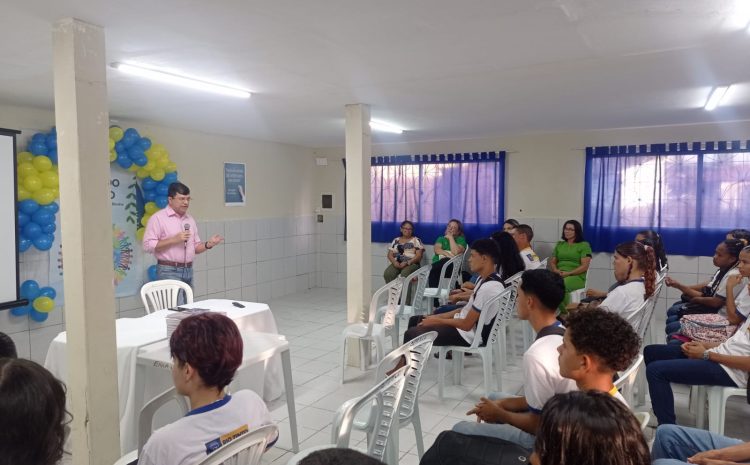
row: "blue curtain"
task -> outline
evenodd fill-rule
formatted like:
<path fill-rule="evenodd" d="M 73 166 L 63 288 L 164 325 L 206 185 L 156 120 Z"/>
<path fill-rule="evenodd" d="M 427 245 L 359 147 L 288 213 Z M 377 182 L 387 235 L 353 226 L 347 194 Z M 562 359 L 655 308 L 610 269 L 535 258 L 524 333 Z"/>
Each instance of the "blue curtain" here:
<path fill-rule="evenodd" d="M 594 250 L 611 252 L 618 243 L 633 239 L 638 230 L 654 229 L 662 235 L 668 253 L 687 255 L 712 255 L 716 245 L 725 238 L 727 230 L 750 227 L 750 140 L 743 144 L 739 141 L 706 142 L 619 146 L 609 147 L 587 147 L 586 152 L 584 223 L 585 236 Z"/>
<path fill-rule="evenodd" d="M 453 217 L 463 221 L 467 241 L 483 237 L 500 228 L 504 220 L 504 198 L 505 152 L 483 152 L 477 153 L 376 157 L 372 157 L 371 178 L 371 195 L 372 241 L 377 242 L 389 242 L 399 234 L 399 223 L 407 219 L 415 223 L 415 234 L 427 244 L 433 243 L 444 231 L 446 223 Z"/>

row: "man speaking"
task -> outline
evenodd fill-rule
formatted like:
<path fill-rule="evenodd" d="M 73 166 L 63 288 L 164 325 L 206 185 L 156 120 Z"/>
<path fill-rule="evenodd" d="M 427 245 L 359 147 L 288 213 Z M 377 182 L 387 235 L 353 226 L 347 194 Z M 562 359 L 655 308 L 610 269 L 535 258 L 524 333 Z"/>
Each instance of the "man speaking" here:
<path fill-rule="evenodd" d="M 187 213 L 190 201 L 190 189 L 179 181 L 169 185 L 168 192 L 168 206 L 152 215 L 147 224 L 143 240 L 143 247 L 146 252 L 154 254 L 157 259 L 157 273 L 158 279 L 176 279 L 186 283 L 192 287 L 193 273 L 192 263 L 194 256 L 212 248 L 225 240 L 221 235 L 213 235 L 209 240 L 202 242 L 199 236 L 197 225 L 193 217 Z M 180 295 L 182 301 L 182 291 Z"/>

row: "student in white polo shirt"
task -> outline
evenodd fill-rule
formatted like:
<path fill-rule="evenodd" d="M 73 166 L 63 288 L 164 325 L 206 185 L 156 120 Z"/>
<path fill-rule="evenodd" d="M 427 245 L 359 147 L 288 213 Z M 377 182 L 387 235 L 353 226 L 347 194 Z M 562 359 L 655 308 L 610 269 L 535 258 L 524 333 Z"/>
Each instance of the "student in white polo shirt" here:
<path fill-rule="evenodd" d="M 146 444 L 138 459 L 138 465 L 192 465 L 201 462 L 209 455 L 224 445 L 258 427 L 272 423 L 268 409 L 262 399 L 252 391 L 242 390 L 230 395 L 224 392 L 242 361 L 243 351 L 242 339 L 235 323 L 223 314 L 207 312 L 188 317 L 182 320 L 170 338 L 170 348 L 173 359 L 172 375 L 177 392 L 189 398 L 191 410 L 186 416 L 154 432 Z M 276 437 L 268 439 L 271 445 L 276 441 Z"/>
<path fill-rule="evenodd" d="M 533 230 L 528 224 L 519 224 L 509 231 L 518 246 L 519 253 L 525 264 L 525 269 L 537 269 L 541 264 L 539 256 L 535 253 L 531 247 L 531 242 L 533 239 Z"/>
<path fill-rule="evenodd" d="M 518 291 L 517 310 L 520 319 L 527 320 L 537 334 L 536 340 L 523 355 L 524 388 L 525 396 L 519 397 L 503 393 L 493 393 L 484 398 L 466 415 L 477 415 L 478 421 L 462 421 L 453 426 L 453 430 L 462 434 L 496 437 L 513 442 L 529 450 L 533 447 L 542 409 L 546 401 L 556 394 L 576 390 L 575 382 L 560 375 L 557 349 L 562 344 L 564 329 L 556 318 L 557 306 L 562 302 L 565 291 L 564 282 L 561 276 L 547 269 L 526 270 L 522 276 Z"/>

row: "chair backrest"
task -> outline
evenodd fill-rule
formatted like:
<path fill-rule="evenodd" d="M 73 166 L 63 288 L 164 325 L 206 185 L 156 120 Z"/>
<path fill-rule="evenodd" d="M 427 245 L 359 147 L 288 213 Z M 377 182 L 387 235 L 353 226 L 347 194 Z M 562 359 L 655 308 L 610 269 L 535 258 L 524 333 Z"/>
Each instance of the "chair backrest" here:
<path fill-rule="evenodd" d="M 463 254 L 455 256 L 443 264 L 440 274 L 439 288 L 440 290 L 453 288 L 456 283 L 461 271 L 461 266 L 463 259 Z M 445 275 L 449 266 L 453 265 L 450 275 L 447 278 Z"/>
<path fill-rule="evenodd" d="M 138 428 L 137 432 L 138 442 L 138 456 L 151 435 L 153 428 L 153 419 L 157 411 L 163 406 L 172 401 L 176 401 L 181 409 L 183 414 L 187 414 L 189 410 L 188 404 L 184 397 L 178 394 L 174 386 L 160 394 L 151 400 L 141 409 L 138 420 Z"/>
<path fill-rule="evenodd" d="M 143 285 L 140 292 L 142 301 L 147 313 L 149 313 L 177 306 L 177 299 L 180 290 L 184 291 L 186 295 L 186 303 L 193 303 L 193 292 L 191 286 L 181 281 L 168 279 L 166 280 L 159 280 L 150 282 Z"/>
<path fill-rule="evenodd" d="M 647 331 L 648 331 L 657 302 L 663 286 L 663 278 L 657 282 L 657 286 L 653 294 L 644 302 L 641 314 L 641 318 L 637 328 L 636 329 L 639 337 L 643 340 Z"/>
<path fill-rule="evenodd" d="M 416 288 L 412 295 L 412 314 L 416 315 L 421 314 L 424 307 L 426 307 L 423 297 L 424 291 L 427 286 L 430 271 L 432 267 L 430 263 L 420 268 L 407 276 L 404 280 L 398 313 L 398 315 L 403 314 L 404 307 L 409 304 L 407 301 L 408 291 L 413 280 L 417 279 Z"/>
<path fill-rule="evenodd" d="M 509 288 L 513 288 L 510 285 L 508 288 L 504 288 L 490 299 L 487 302 L 481 312 L 476 326 L 474 338 L 470 348 L 476 348 L 483 344 L 482 336 L 485 325 L 492 323 L 494 330 L 494 325 L 497 321 L 487 320 L 487 316 L 492 308 L 500 304 L 500 299 Z M 497 314 L 499 317 L 499 309 Z"/>
<path fill-rule="evenodd" d="M 629 406 L 632 406 L 633 396 L 633 388 L 635 384 L 639 369 L 644 360 L 643 354 L 639 354 L 635 360 L 631 364 L 624 372 L 620 373 L 618 378 L 614 385 L 620 390 L 622 395 L 628 403 Z"/>
<path fill-rule="evenodd" d="M 348 447 L 353 423 L 357 413 L 363 408 L 373 409 L 374 427 L 368 449 L 368 455 L 384 462 L 387 445 L 389 441 L 394 420 L 398 421 L 397 416 L 397 409 L 400 404 L 404 391 L 407 367 L 403 367 L 377 384 L 366 393 L 360 397 L 344 404 L 336 413 L 332 427 L 332 442 L 338 447 L 344 448 Z"/>
<path fill-rule="evenodd" d="M 511 286 L 517 288 L 520 282 L 522 274 L 526 270 L 522 270 L 508 278 L 503 282 L 507 286 Z"/>
<path fill-rule="evenodd" d="M 407 360 L 406 371 L 405 375 L 406 379 L 406 383 L 402 400 L 399 410 L 399 417 L 404 418 L 411 417 L 418 399 L 421 376 L 425 365 L 427 364 L 434 341 L 439 333 L 432 331 L 423 334 L 402 345 L 385 356 L 383 360 L 379 363 L 376 374 L 376 380 L 383 379 L 386 377 L 386 371 L 390 369 L 403 357 Z"/>
<path fill-rule="evenodd" d="M 499 340 L 500 331 L 504 331 L 507 324 L 511 321 L 516 312 L 517 287 L 512 285 L 505 288 L 496 298 L 499 306 L 497 316 L 487 339 L 486 345 L 489 346 L 494 344 Z"/>
<path fill-rule="evenodd" d="M 386 303 L 386 309 L 382 319 L 383 326 L 388 327 L 392 327 L 399 307 L 399 300 L 404 282 L 404 278 L 399 277 L 381 287 L 373 294 L 367 315 L 362 314 L 362 319 L 367 318 L 368 326 L 366 336 L 371 336 L 373 327 L 376 321 L 377 311 L 381 299 L 385 297 Z"/>
<path fill-rule="evenodd" d="M 224 445 L 196 465 L 255 465 L 259 464 L 262 456 L 265 451 L 269 438 L 275 437 L 278 433 L 277 425 L 267 425 L 256 428 Z"/>
<path fill-rule="evenodd" d="M 539 266 L 538 269 L 547 269 L 549 257 L 547 257 L 541 261 Z"/>

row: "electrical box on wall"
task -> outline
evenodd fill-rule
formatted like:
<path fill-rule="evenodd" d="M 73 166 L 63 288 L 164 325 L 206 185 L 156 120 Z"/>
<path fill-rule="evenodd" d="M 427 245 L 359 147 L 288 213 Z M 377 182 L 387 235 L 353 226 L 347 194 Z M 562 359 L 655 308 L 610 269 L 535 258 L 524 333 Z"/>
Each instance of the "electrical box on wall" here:
<path fill-rule="evenodd" d="M 321 209 L 326 210 L 333 210 L 334 197 L 332 193 L 324 193 L 322 194 L 321 195 Z"/>

